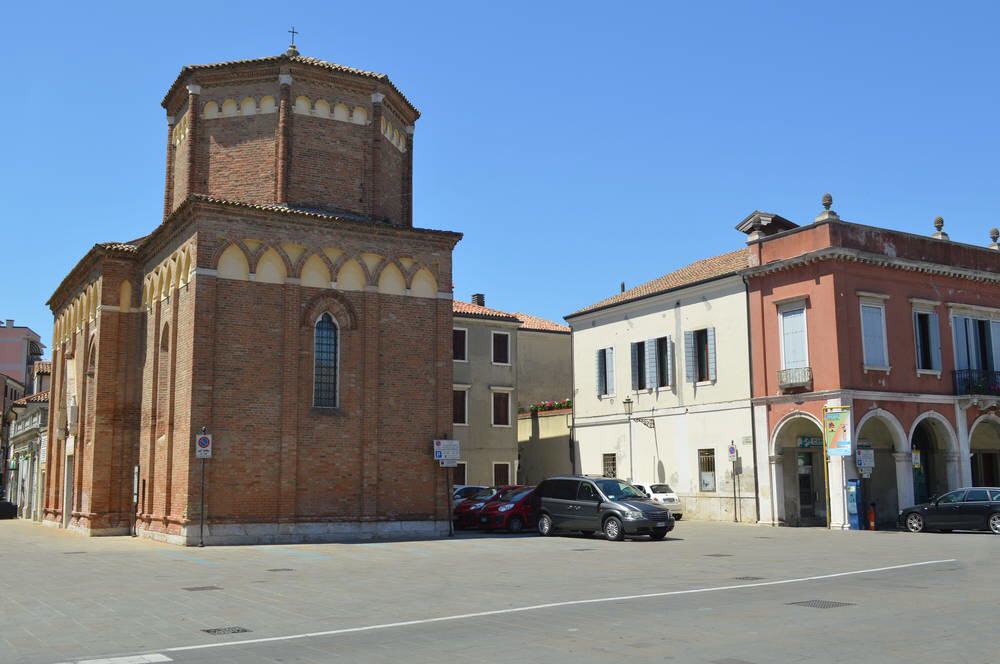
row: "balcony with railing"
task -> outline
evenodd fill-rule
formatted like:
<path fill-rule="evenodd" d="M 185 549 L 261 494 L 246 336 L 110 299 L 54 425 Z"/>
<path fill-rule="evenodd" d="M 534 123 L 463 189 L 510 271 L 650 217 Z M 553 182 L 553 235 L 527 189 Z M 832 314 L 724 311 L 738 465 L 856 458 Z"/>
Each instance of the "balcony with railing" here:
<path fill-rule="evenodd" d="M 803 390 L 807 391 L 811 388 L 813 379 L 811 367 L 805 366 L 803 367 L 798 367 L 782 369 L 778 370 L 778 386 L 782 391 Z"/>
<path fill-rule="evenodd" d="M 1000 371 L 970 369 L 954 370 L 953 372 L 955 395 L 985 395 L 1000 396 Z"/>

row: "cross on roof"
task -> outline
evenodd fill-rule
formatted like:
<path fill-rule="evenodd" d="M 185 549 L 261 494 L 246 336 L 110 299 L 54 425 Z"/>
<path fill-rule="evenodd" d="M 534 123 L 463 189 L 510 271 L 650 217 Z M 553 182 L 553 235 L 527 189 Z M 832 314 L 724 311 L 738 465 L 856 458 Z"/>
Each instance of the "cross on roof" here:
<path fill-rule="evenodd" d="M 291 44 L 291 45 L 295 46 L 295 38 L 297 34 L 300 34 L 295 29 L 293 25 L 290 30 L 288 32 L 292 35 Z"/>

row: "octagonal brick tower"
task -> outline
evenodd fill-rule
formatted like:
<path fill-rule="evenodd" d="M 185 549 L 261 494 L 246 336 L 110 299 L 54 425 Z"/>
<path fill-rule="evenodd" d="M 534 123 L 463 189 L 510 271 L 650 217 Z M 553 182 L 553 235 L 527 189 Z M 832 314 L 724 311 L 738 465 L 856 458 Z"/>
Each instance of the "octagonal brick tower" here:
<path fill-rule="evenodd" d="M 356 69 L 300 55 L 294 45 L 281 55 L 252 59 L 184 67 L 161 103 L 167 112 L 168 132 L 164 214 L 165 218 L 193 192 L 224 200 L 270 205 L 279 204 L 295 209 L 324 212 L 407 227 L 412 226 L 412 167 L 413 127 L 420 113 L 384 74 Z"/>

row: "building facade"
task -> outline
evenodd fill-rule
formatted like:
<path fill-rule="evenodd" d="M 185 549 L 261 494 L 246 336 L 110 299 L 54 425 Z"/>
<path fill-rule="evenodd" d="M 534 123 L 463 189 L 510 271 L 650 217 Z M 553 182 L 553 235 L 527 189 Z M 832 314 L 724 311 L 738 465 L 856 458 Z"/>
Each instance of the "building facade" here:
<path fill-rule="evenodd" d="M 45 479 L 47 430 L 48 423 L 49 391 L 41 391 L 22 398 L 14 403 L 9 416 L 9 441 L 11 458 L 8 484 L 10 488 L 8 500 L 17 505 L 19 518 L 41 521 L 42 512 L 42 496 Z"/>
<path fill-rule="evenodd" d="M 573 430 L 577 472 L 623 478 L 639 484 L 669 484 L 682 500 L 685 517 L 753 522 L 757 519 L 755 494 L 746 292 L 741 274 L 748 264 L 748 251 L 740 250 L 700 261 L 575 312 L 566 317 L 572 329 L 573 359 Z M 730 463 L 730 446 L 737 450 L 738 464 Z"/>
<path fill-rule="evenodd" d="M 462 459 L 453 473 L 453 483 L 498 486 L 512 484 L 517 476 L 517 432 L 515 422 L 518 393 L 518 331 L 521 321 L 511 314 L 486 307 L 484 295 L 476 294 L 471 303 L 453 301 L 454 324 L 453 331 L 453 419 L 455 439 L 460 441 Z"/>
<path fill-rule="evenodd" d="M 5 374 L 0 374 L 0 384 L 4 388 L 0 396 L 0 500 L 6 500 L 10 492 L 11 459 L 9 443 L 9 417 L 13 403 L 22 398 L 25 391 L 24 384 Z"/>
<path fill-rule="evenodd" d="M 30 385 L 32 377 L 32 368 L 35 362 L 41 360 L 44 351 L 44 347 L 38 334 L 26 326 L 16 326 L 14 320 L 8 319 L 0 324 L 0 373 L 10 377 L 25 386 Z"/>
<path fill-rule="evenodd" d="M 995 235 L 989 248 L 951 242 L 938 219 L 933 235 L 926 237 L 843 221 L 828 207 L 813 224 L 765 223 L 751 215 L 741 229 L 750 233 L 751 263 L 746 273 L 752 336 L 754 421 L 756 428 L 762 521 L 775 524 L 847 526 L 846 481 L 861 478 L 865 504 L 874 503 L 880 525 L 894 524 L 898 509 L 964 485 L 997 485 L 1000 452 L 1000 418 L 996 417 L 1000 392 L 1000 258 Z M 822 436 L 825 407 L 850 407 L 854 447 L 873 450 L 874 467 L 869 478 L 863 478 L 854 457 L 832 457 L 825 469 Z"/>
<path fill-rule="evenodd" d="M 197 544 L 203 516 L 207 543 L 306 541 L 387 534 L 432 534 L 446 531 L 450 513 L 445 474 L 432 459 L 432 439 L 451 436 L 451 255 L 460 234 L 412 226 L 412 153 L 417 110 L 386 76 L 301 56 L 293 46 L 283 55 L 184 68 L 166 93 L 166 176 L 163 222 L 147 236 L 130 242 L 97 244 L 70 272 L 49 301 L 55 324 L 45 523 L 96 535 L 128 532 L 180 544 Z M 193 437 L 203 430 L 214 436 L 203 495 Z"/>

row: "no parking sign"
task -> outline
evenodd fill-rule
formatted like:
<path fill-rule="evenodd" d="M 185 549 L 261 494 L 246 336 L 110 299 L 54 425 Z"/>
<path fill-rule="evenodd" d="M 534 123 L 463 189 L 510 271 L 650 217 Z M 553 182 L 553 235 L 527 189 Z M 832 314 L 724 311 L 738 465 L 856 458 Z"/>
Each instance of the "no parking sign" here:
<path fill-rule="evenodd" d="M 208 459 L 212 458 L 212 434 L 198 434 L 195 439 L 196 447 L 196 458 L 203 459 Z"/>

